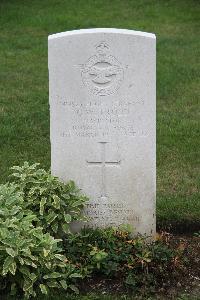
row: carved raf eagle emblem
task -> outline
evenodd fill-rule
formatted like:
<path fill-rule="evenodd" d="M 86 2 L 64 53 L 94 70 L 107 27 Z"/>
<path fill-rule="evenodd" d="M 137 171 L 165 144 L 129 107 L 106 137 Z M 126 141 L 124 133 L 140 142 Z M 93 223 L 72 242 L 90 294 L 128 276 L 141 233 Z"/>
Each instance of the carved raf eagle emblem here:
<path fill-rule="evenodd" d="M 100 84 L 105 84 L 111 82 L 112 82 L 114 76 L 116 76 L 120 70 L 119 67 L 115 66 L 107 66 L 103 68 L 102 67 L 94 66 L 93 68 L 92 66 L 90 73 L 89 73 L 92 77 L 93 79 L 91 80 L 95 83 Z"/>
<path fill-rule="evenodd" d="M 82 79 L 84 84 L 89 90 L 91 92 L 96 95 L 101 96 L 107 96 L 113 94 L 119 87 L 123 79 L 123 69 L 121 65 L 117 59 L 109 53 L 109 47 L 107 43 L 102 42 L 96 46 L 96 53 L 94 56 L 90 57 L 88 61 L 83 65 L 82 72 Z"/>

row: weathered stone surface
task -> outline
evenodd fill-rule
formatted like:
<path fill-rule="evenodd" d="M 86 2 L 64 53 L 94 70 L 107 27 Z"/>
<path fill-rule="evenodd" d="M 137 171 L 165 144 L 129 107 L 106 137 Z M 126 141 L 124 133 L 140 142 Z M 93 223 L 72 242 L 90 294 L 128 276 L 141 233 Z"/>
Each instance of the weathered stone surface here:
<path fill-rule="evenodd" d="M 60 33 L 49 36 L 49 81 L 51 126 L 51 165 L 52 173 L 65 181 L 73 179 L 78 185 L 91 199 L 85 211 L 90 218 L 89 226 L 117 226 L 121 224 L 131 224 L 138 232 L 150 235 L 155 233 L 156 145 L 155 135 L 156 127 L 156 111 L 155 68 L 156 40 L 154 34 L 128 30 L 108 29 L 89 29 Z"/>

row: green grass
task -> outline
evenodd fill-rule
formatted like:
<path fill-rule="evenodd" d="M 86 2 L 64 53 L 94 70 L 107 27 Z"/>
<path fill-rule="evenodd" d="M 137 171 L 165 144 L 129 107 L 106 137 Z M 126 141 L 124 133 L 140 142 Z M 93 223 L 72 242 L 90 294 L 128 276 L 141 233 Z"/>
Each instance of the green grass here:
<path fill-rule="evenodd" d="M 184 226 L 184 224 L 200 224 L 200 203 L 199 199 L 200 167 L 200 136 L 199 115 L 200 76 L 199 72 L 200 40 L 200 2 L 195 0 L 83 0 L 1 0 L 0 5 L 0 136 L 0 181 L 5 182 L 9 173 L 9 167 L 27 160 L 31 162 L 40 162 L 45 169 L 50 167 L 49 115 L 48 98 L 47 40 L 49 34 L 73 29 L 97 27 L 113 27 L 155 32 L 157 36 L 157 216 L 158 224 Z"/>

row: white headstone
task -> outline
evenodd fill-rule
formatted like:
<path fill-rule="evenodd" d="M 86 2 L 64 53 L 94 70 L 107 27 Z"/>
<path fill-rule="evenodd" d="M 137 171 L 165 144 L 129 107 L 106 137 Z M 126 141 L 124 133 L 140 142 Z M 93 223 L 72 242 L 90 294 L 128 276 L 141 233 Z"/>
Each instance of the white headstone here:
<path fill-rule="evenodd" d="M 156 142 L 155 138 L 156 128 L 156 39 L 154 34 L 129 30 L 115 29 L 89 29 L 87 30 L 79 30 L 49 35 L 49 73 L 51 148 L 51 166 L 52 174 L 57 176 L 64 181 L 71 179 L 89 196 L 90 200 L 85 210 L 86 214 L 90 217 L 89 226 L 96 227 L 118 226 L 122 224 L 131 224 L 137 232 L 149 235 L 155 234 L 156 153 Z"/>

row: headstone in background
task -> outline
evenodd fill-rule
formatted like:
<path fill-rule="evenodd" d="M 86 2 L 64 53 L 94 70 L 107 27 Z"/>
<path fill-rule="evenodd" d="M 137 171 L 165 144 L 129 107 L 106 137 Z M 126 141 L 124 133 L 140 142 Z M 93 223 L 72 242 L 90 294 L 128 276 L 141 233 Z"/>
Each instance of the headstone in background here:
<path fill-rule="evenodd" d="M 89 226 L 98 227 L 117 226 L 123 224 L 132 224 L 136 231 L 143 234 L 152 235 L 155 231 L 156 164 L 156 77 L 156 40 L 154 34 L 129 30 L 115 29 L 90 29 L 86 30 L 78 30 L 55 34 L 49 36 L 49 82 L 51 125 L 51 164 L 52 174 L 65 181 L 71 179 L 91 198 L 85 210 L 86 214 L 90 217 Z"/>

